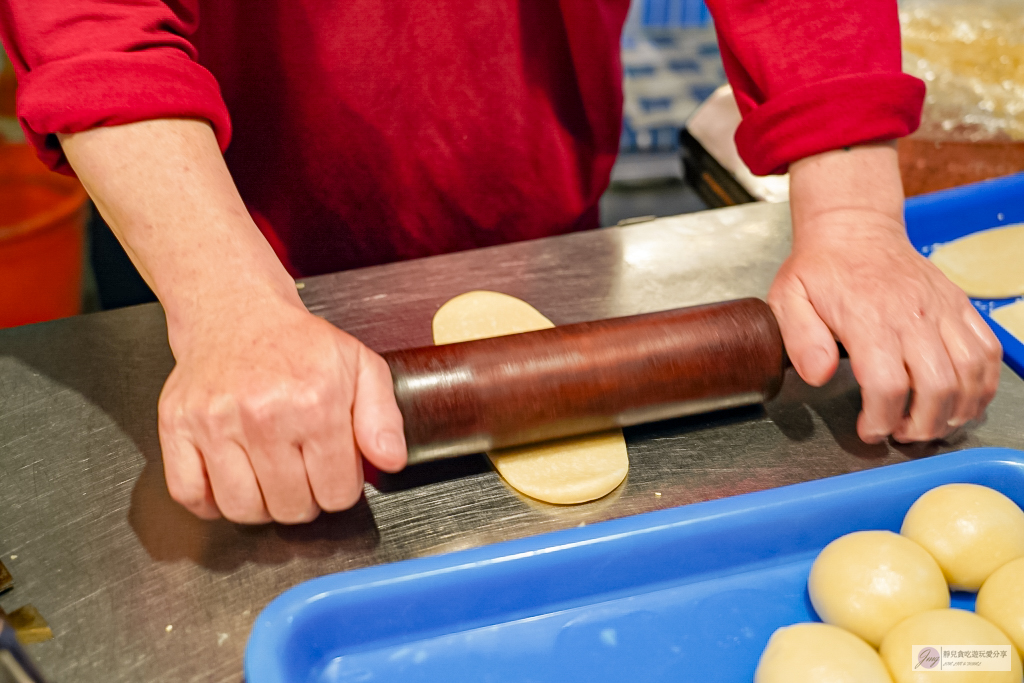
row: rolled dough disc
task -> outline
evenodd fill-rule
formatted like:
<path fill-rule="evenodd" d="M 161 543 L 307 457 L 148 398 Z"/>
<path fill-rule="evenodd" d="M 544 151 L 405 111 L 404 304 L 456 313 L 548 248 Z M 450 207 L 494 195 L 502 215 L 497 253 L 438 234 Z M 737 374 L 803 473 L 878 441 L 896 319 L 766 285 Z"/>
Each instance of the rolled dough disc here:
<path fill-rule="evenodd" d="M 598 499 L 613 491 L 625 478 L 628 471 L 628 455 L 621 429 L 611 431 L 490 452 L 488 456 L 496 469 L 509 485 L 521 493 L 544 502 L 559 504 L 576 504 Z M 554 327 L 553 323 L 526 302 L 502 293 L 486 291 L 473 291 L 458 296 L 445 303 L 434 316 L 432 326 L 434 341 L 437 345 L 501 336 Z"/>
<path fill-rule="evenodd" d="M 434 345 L 440 345 L 486 338 L 496 337 L 556 327 L 553 323 L 529 304 L 515 297 L 492 291 L 471 291 L 452 298 L 435 313 L 432 323 Z"/>
<path fill-rule="evenodd" d="M 1012 304 L 994 309 L 991 313 L 991 317 L 1009 332 L 1016 338 L 1024 343 L 1024 301 L 1020 301 Z"/>
<path fill-rule="evenodd" d="M 946 244 L 936 246 L 929 258 L 951 281 L 962 289 L 970 296 L 980 298 L 1006 298 L 1024 294 L 1024 270 L 1021 266 L 1024 261 L 1024 223 L 977 232 Z"/>

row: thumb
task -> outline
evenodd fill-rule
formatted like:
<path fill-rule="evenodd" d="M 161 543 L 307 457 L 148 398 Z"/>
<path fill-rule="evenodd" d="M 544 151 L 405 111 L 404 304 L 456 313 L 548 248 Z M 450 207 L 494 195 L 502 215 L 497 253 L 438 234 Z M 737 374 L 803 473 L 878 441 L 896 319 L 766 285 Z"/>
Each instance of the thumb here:
<path fill-rule="evenodd" d="M 767 300 L 778 321 L 787 353 L 801 378 L 811 386 L 822 386 L 832 377 L 838 367 L 839 359 L 838 347 L 829 328 L 817 313 L 802 283 L 796 277 L 785 281 L 776 280 Z"/>
<path fill-rule="evenodd" d="M 356 442 L 363 456 L 376 467 L 386 472 L 397 472 L 406 466 L 407 452 L 403 428 L 403 418 L 396 403 L 390 369 L 383 358 L 366 347 L 361 345 L 359 353 L 357 376 L 353 409 L 353 426 Z"/>

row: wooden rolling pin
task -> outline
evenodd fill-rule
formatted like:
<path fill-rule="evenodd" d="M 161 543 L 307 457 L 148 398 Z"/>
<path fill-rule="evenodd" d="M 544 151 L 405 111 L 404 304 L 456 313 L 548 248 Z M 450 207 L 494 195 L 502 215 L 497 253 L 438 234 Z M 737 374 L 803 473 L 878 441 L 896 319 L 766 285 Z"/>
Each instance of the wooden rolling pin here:
<path fill-rule="evenodd" d="M 767 303 L 752 298 L 661 312 L 576 324 L 503 337 L 384 353 L 392 372 L 397 403 L 403 415 L 410 464 L 461 455 L 767 401 L 779 393 L 786 359 L 778 325 Z"/>

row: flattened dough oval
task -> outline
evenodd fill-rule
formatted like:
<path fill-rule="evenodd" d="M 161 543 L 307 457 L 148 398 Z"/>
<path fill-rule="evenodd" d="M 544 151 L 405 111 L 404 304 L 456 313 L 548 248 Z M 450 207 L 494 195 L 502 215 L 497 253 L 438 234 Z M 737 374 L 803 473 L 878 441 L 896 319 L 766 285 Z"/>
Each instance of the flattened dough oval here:
<path fill-rule="evenodd" d="M 596 434 L 495 451 L 488 454 L 495 467 L 508 484 L 521 493 L 544 502 L 559 504 L 573 504 L 598 499 L 613 491 L 626 477 L 628 470 L 628 455 L 621 429 Z M 554 327 L 553 323 L 526 302 L 508 295 L 487 291 L 473 291 L 458 296 L 445 303 L 435 314 L 432 325 L 434 341 L 438 345 L 506 335 Z"/>
<path fill-rule="evenodd" d="M 962 289 L 970 296 L 978 298 L 1006 298 L 1024 294 L 1024 223 L 981 231 L 935 247 L 929 258 L 951 281 Z"/>
<path fill-rule="evenodd" d="M 1000 307 L 993 310 L 990 314 L 991 317 L 1008 331 L 1012 335 L 1019 340 L 1024 342 L 1024 300 L 1015 303 Z"/>
<path fill-rule="evenodd" d="M 433 317 L 432 325 L 433 341 L 438 345 L 502 336 L 556 327 L 553 323 L 529 304 L 515 297 L 496 292 L 480 290 L 465 293 L 451 299 L 440 307 Z"/>

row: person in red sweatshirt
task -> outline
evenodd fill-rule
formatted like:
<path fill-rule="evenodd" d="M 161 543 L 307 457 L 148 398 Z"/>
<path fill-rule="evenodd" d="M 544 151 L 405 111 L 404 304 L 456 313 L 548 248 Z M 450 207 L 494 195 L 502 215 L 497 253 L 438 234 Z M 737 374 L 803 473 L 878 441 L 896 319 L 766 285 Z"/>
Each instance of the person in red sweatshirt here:
<path fill-rule="evenodd" d="M 175 365 L 160 399 L 158 429 L 171 496 L 199 516 L 247 523 L 300 522 L 353 505 L 362 493 L 361 455 L 385 472 L 401 469 L 407 454 L 386 362 L 357 340 L 306 311 L 291 278 L 597 227 L 598 205 L 617 151 L 621 119 L 620 35 L 629 0 L 470 0 L 302 2 L 282 0 L 0 0 L 0 31 L 19 78 L 18 115 L 27 137 L 50 167 L 77 175 L 164 307 Z M 902 72 L 895 0 L 711 0 L 724 62 L 744 118 L 735 138 L 741 155 L 755 174 L 790 172 L 794 247 L 768 295 L 791 358 L 804 380 L 821 386 L 838 368 L 837 339 L 846 346 L 864 398 L 857 431 L 866 442 L 933 440 L 981 414 L 996 392 L 1000 346 L 964 296 L 910 246 L 903 227 L 903 197 L 893 141 L 917 127 L 925 87 Z"/>

